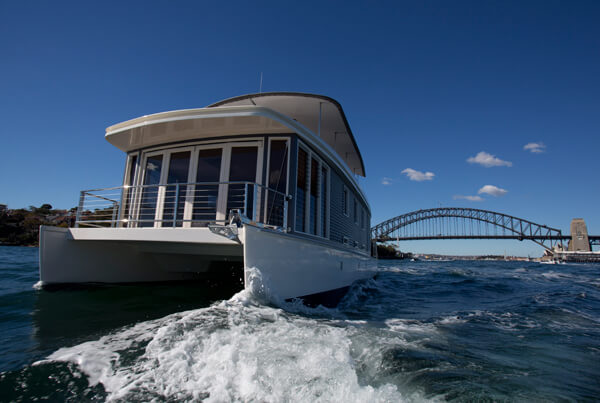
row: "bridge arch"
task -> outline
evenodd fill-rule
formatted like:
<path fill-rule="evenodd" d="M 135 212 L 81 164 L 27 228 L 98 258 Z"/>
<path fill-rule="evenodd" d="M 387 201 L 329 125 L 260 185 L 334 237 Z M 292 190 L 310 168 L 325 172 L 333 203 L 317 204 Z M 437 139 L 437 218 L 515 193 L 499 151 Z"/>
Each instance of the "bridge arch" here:
<path fill-rule="evenodd" d="M 395 240 L 446 239 L 528 239 L 551 251 L 553 247 L 563 240 L 561 230 L 553 228 L 520 218 L 501 213 L 486 210 L 467 208 L 445 207 L 415 211 L 392 218 L 382 222 L 371 228 L 372 239 L 378 242 L 383 242 Z M 454 233 L 442 232 L 431 233 L 431 229 L 426 226 L 419 228 L 410 236 L 400 236 L 401 230 L 416 223 L 441 219 L 445 219 L 457 229 Z M 494 227 L 502 229 L 503 235 L 483 235 L 480 230 L 473 233 L 472 226 L 470 235 L 465 233 L 465 222 L 474 222 L 485 223 Z M 463 234 L 458 230 L 463 228 Z"/>

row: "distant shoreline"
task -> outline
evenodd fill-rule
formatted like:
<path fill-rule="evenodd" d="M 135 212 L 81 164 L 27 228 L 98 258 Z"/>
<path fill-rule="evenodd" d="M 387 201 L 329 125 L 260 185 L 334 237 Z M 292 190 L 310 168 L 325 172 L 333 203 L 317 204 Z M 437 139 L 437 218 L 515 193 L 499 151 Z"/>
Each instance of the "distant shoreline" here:
<path fill-rule="evenodd" d="M 8 209 L 6 205 L 0 204 L 0 246 L 20 246 L 35 247 L 39 246 L 39 229 L 41 225 L 55 226 L 60 227 L 71 227 L 74 221 L 76 209 L 64 210 L 53 209 L 50 204 L 44 204 L 39 207 L 31 206 L 27 209 L 23 208 L 19 209 Z"/>

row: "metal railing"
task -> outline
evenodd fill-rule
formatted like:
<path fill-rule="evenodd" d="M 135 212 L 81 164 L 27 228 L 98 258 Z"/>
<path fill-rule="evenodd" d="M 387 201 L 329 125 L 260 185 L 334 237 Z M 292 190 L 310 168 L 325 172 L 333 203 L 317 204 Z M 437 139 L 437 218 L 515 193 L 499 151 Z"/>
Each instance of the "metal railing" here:
<path fill-rule="evenodd" d="M 232 209 L 237 211 L 253 223 L 260 226 L 266 226 L 287 231 L 288 204 L 291 196 L 253 182 L 200 182 L 198 183 L 176 183 L 160 185 L 123 186 L 100 189 L 85 190 L 81 192 L 75 223 L 75 227 L 162 227 L 199 227 L 211 224 L 228 224 Z"/>

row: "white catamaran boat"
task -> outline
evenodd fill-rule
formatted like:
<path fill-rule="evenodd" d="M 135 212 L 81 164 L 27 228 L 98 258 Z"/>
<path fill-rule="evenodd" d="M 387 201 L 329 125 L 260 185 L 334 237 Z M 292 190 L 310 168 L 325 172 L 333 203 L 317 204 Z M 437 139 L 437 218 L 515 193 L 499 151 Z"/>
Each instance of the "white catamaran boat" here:
<path fill-rule="evenodd" d="M 282 298 L 302 298 L 309 302 L 315 297 L 341 297 L 355 280 L 372 276 L 376 261 L 370 236 L 370 207 L 355 178 L 365 174 L 362 158 L 342 108 L 336 100 L 320 95 L 281 92 L 245 95 L 218 102 L 205 108 L 173 111 L 139 117 L 107 128 L 106 140 L 127 154 L 123 186 L 81 191 L 74 228 L 42 226 L 40 233 L 40 278 L 42 286 L 67 283 L 119 283 L 205 279 L 226 272 L 239 273 L 230 277 L 248 285 L 250 273 L 257 268 L 272 292 Z"/>

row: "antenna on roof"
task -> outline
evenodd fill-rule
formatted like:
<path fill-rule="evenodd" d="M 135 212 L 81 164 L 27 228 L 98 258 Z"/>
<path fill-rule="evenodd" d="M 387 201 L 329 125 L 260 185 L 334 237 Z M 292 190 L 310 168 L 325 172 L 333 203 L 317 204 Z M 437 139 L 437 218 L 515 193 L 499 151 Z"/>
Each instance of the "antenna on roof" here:
<path fill-rule="evenodd" d="M 263 72 L 260 73 L 260 78 L 259 93 L 262 93 L 262 89 L 263 77 Z"/>

